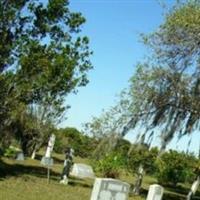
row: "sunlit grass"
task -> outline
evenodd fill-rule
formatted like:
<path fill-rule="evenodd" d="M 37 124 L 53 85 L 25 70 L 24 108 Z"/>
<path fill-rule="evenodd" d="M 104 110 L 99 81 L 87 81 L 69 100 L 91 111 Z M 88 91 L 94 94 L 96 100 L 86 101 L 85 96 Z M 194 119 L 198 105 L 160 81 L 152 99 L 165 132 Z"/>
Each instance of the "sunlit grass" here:
<path fill-rule="evenodd" d="M 83 180 L 71 178 L 67 186 L 59 184 L 60 176 L 63 166 L 64 155 L 54 154 L 54 165 L 51 170 L 51 177 L 49 185 L 47 179 L 47 169 L 40 164 L 41 155 L 37 156 L 37 160 L 26 159 L 25 161 L 21 162 L 5 158 L 2 159 L 4 163 L 3 171 L 0 172 L 1 174 L 5 171 L 4 177 L 0 179 L 0 199 L 5 200 L 80 200 L 90 200 L 90 197 L 92 190 L 94 180 Z M 129 200 L 142 200 L 146 199 L 146 195 L 150 184 L 156 183 L 156 179 L 154 177 L 146 176 L 144 178 L 142 194 L 141 196 L 137 196 L 130 195 Z M 176 190 L 167 188 L 163 200 L 179 200 L 186 199 L 184 195 L 178 194 Z M 129 184 L 133 184 L 135 179 L 130 173 L 123 171 L 120 176 L 120 179 L 129 183 Z M 75 158 L 74 162 L 81 163 L 90 163 L 90 160 L 78 158 Z M 188 189 L 184 193 L 186 194 Z M 199 197 L 194 199 L 200 199 Z"/>

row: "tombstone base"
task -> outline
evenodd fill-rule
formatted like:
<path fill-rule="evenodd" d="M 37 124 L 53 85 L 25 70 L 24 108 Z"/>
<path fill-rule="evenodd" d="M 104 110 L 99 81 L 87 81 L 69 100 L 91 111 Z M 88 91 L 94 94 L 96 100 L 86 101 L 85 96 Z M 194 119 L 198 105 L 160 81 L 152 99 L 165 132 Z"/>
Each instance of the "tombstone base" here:
<path fill-rule="evenodd" d="M 60 184 L 68 185 L 68 179 L 65 175 L 63 179 L 63 180 L 60 181 Z"/>
<path fill-rule="evenodd" d="M 53 166 L 53 159 L 48 157 L 44 157 L 46 156 L 42 157 L 41 164 L 45 166 Z"/>

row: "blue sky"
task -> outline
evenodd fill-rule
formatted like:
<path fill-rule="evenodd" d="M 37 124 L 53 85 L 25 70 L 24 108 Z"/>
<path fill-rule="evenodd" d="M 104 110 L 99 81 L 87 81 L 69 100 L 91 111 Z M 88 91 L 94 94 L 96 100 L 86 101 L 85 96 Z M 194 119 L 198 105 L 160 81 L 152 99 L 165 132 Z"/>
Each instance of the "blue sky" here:
<path fill-rule="evenodd" d="M 163 20 L 163 10 L 157 0 L 70 0 L 70 8 L 74 11 L 79 11 L 84 15 L 87 21 L 82 28 L 83 34 L 88 36 L 90 39 L 90 48 L 94 53 L 91 58 L 94 68 L 89 74 L 89 83 L 86 87 L 80 88 L 78 94 L 69 96 L 66 103 L 71 105 L 71 109 L 67 112 L 67 119 L 63 121 L 62 126 L 72 126 L 81 129 L 83 123 L 90 121 L 92 116 L 99 116 L 102 110 L 103 109 L 107 109 L 114 104 L 117 99 L 116 95 L 120 93 L 123 88 L 128 87 L 128 82 L 134 71 L 134 67 L 138 62 L 143 60 L 148 53 L 147 48 L 140 42 L 140 33 L 150 33 L 156 30 Z M 178 143 L 180 147 L 187 142 L 187 137 L 184 141 Z M 168 5 L 173 5 L 175 0 L 166 1 Z M 176 144 L 175 139 L 171 146 L 175 148 Z M 131 135 L 127 138 L 132 139 Z"/>
<path fill-rule="evenodd" d="M 101 113 L 102 109 L 107 109 L 115 102 L 116 96 L 122 89 L 128 86 L 128 81 L 133 73 L 135 64 L 143 59 L 146 51 L 146 49 L 140 41 L 139 33 L 147 33 L 156 29 L 162 20 L 162 10 L 157 2 L 153 0 L 140 1 L 132 0 L 72 0 L 70 6 L 73 11 L 79 11 L 86 17 L 87 21 L 82 28 L 83 34 L 87 35 L 90 39 L 90 47 L 94 53 L 91 58 L 94 68 L 89 74 L 89 84 L 85 87 L 80 89 L 77 95 L 70 95 L 67 101 L 71 106 L 70 110 L 67 114 L 68 119 L 62 123 L 65 126 L 75 126 L 81 129 L 81 124 L 90 120 L 92 116 L 97 116 Z"/>

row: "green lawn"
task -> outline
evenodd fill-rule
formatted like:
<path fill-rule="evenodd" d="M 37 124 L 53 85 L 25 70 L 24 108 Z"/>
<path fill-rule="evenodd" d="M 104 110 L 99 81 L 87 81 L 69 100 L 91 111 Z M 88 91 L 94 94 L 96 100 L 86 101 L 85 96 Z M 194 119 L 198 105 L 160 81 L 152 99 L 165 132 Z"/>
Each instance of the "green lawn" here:
<path fill-rule="evenodd" d="M 40 160 L 35 160 L 27 159 L 23 162 L 21 162 L 5 158 L 2 158 L 1 166 L 0 171 L 0 199 L 5 200 L 78 200 L 80 199 L 85 200 L 89 200 L 92 189 L 93 184 L 93 180 L 87 180 L 71 179 L 67 186 L 59 185 L 60 175 L 63 165 L 63 157 L 60 155 L 55 155 L 55 163 L 51 171 L 51 180 L 49 184 L 47 183 L 46 172 L 47 172 L 46 168 L 40 165 Z M 163 200 L 184 200 L 185 196 L 179 193 L 186 193 L 188 189 L 181 187 L 178 189 L 172 189 L 172 188 L 165 190 L 165 194 Z M 156 183 L 156 181 L 153 177 L 146 176 L 144 179 L 143 188 L 141 197 L 136 197 L 130 195 L 129 200 L 143 200 L 147 198 L 145 198 L 150 184 Z M 133 183 L 134 178 L 132 176 L 122 172 L 120 179 L 129 183 Z M 76 158 L 75 162 L 89 163 L 89 161 L 84 159 Z"/>

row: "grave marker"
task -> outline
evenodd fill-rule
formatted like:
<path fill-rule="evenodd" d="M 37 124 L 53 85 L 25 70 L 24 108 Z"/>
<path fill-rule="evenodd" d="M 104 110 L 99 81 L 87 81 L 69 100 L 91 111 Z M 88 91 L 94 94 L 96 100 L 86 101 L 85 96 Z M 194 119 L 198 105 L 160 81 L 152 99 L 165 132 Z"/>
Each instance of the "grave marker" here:
<path fill-rule="evenodd" d="M 162 198 L 164 191 L 163 187 L 159 185 L 155 184 L 153 186 L 152 184 L 149 188 L 149 190 L 148 195 L 146 200 L 162 200 Z"/>
<path fill-rule="evenodd" d="M 68 183 L 68 179 L 71 167 L 73 163 L 74 151 L 72 148 L 67 148 L 65 152 L 65 158 L 64 165 L 61 177 L 61 179 L 60 183 L 63 184 L 67 185 Z"/>
<path fill-rule="evenodd" d="M 18 152 L 17 155 L 16 160 L 19 161 L 24 161 L 24 153 L 22 152 Z"/>
<path fill-rule="evenodd" d="M 187 196 L 187 200 L 191 200 L 192 198 L 195 194 L 198 189 L 198 188 L 200 184 L 200 177 L 199 175 L 192 185 L 190 191 Z"/>
<path fill-rule="evenodd" d="M 53 159 L 51 157 L 51 153 L 52 153 L 55 142 L 55 138 L 56 138 L 54 134 L 52 134 L 49 140 L 47 148 L 45 155 L 45 156 L 42 157 L 41 164 L 47 166 L 47 180 L 49 184 L 50 176 L 50 168 L 53 164 Z"/>
<path fill-rule="evenodd" d="M 80 178 L 95 178 L 95 177 L 92 167 L 89 165 L 77 163 L 75 164 L 74 164 L 71 172 L 70 175 Z"/>
<path fill-rule="evenodd" d="M 108 178 L 96 178 L 95 181 L 92 193 L 91 198 L 90 200 L 128 200 L 128 197 L 130 186 L 128 183 L 123 182 L 119 180 Z"/>

